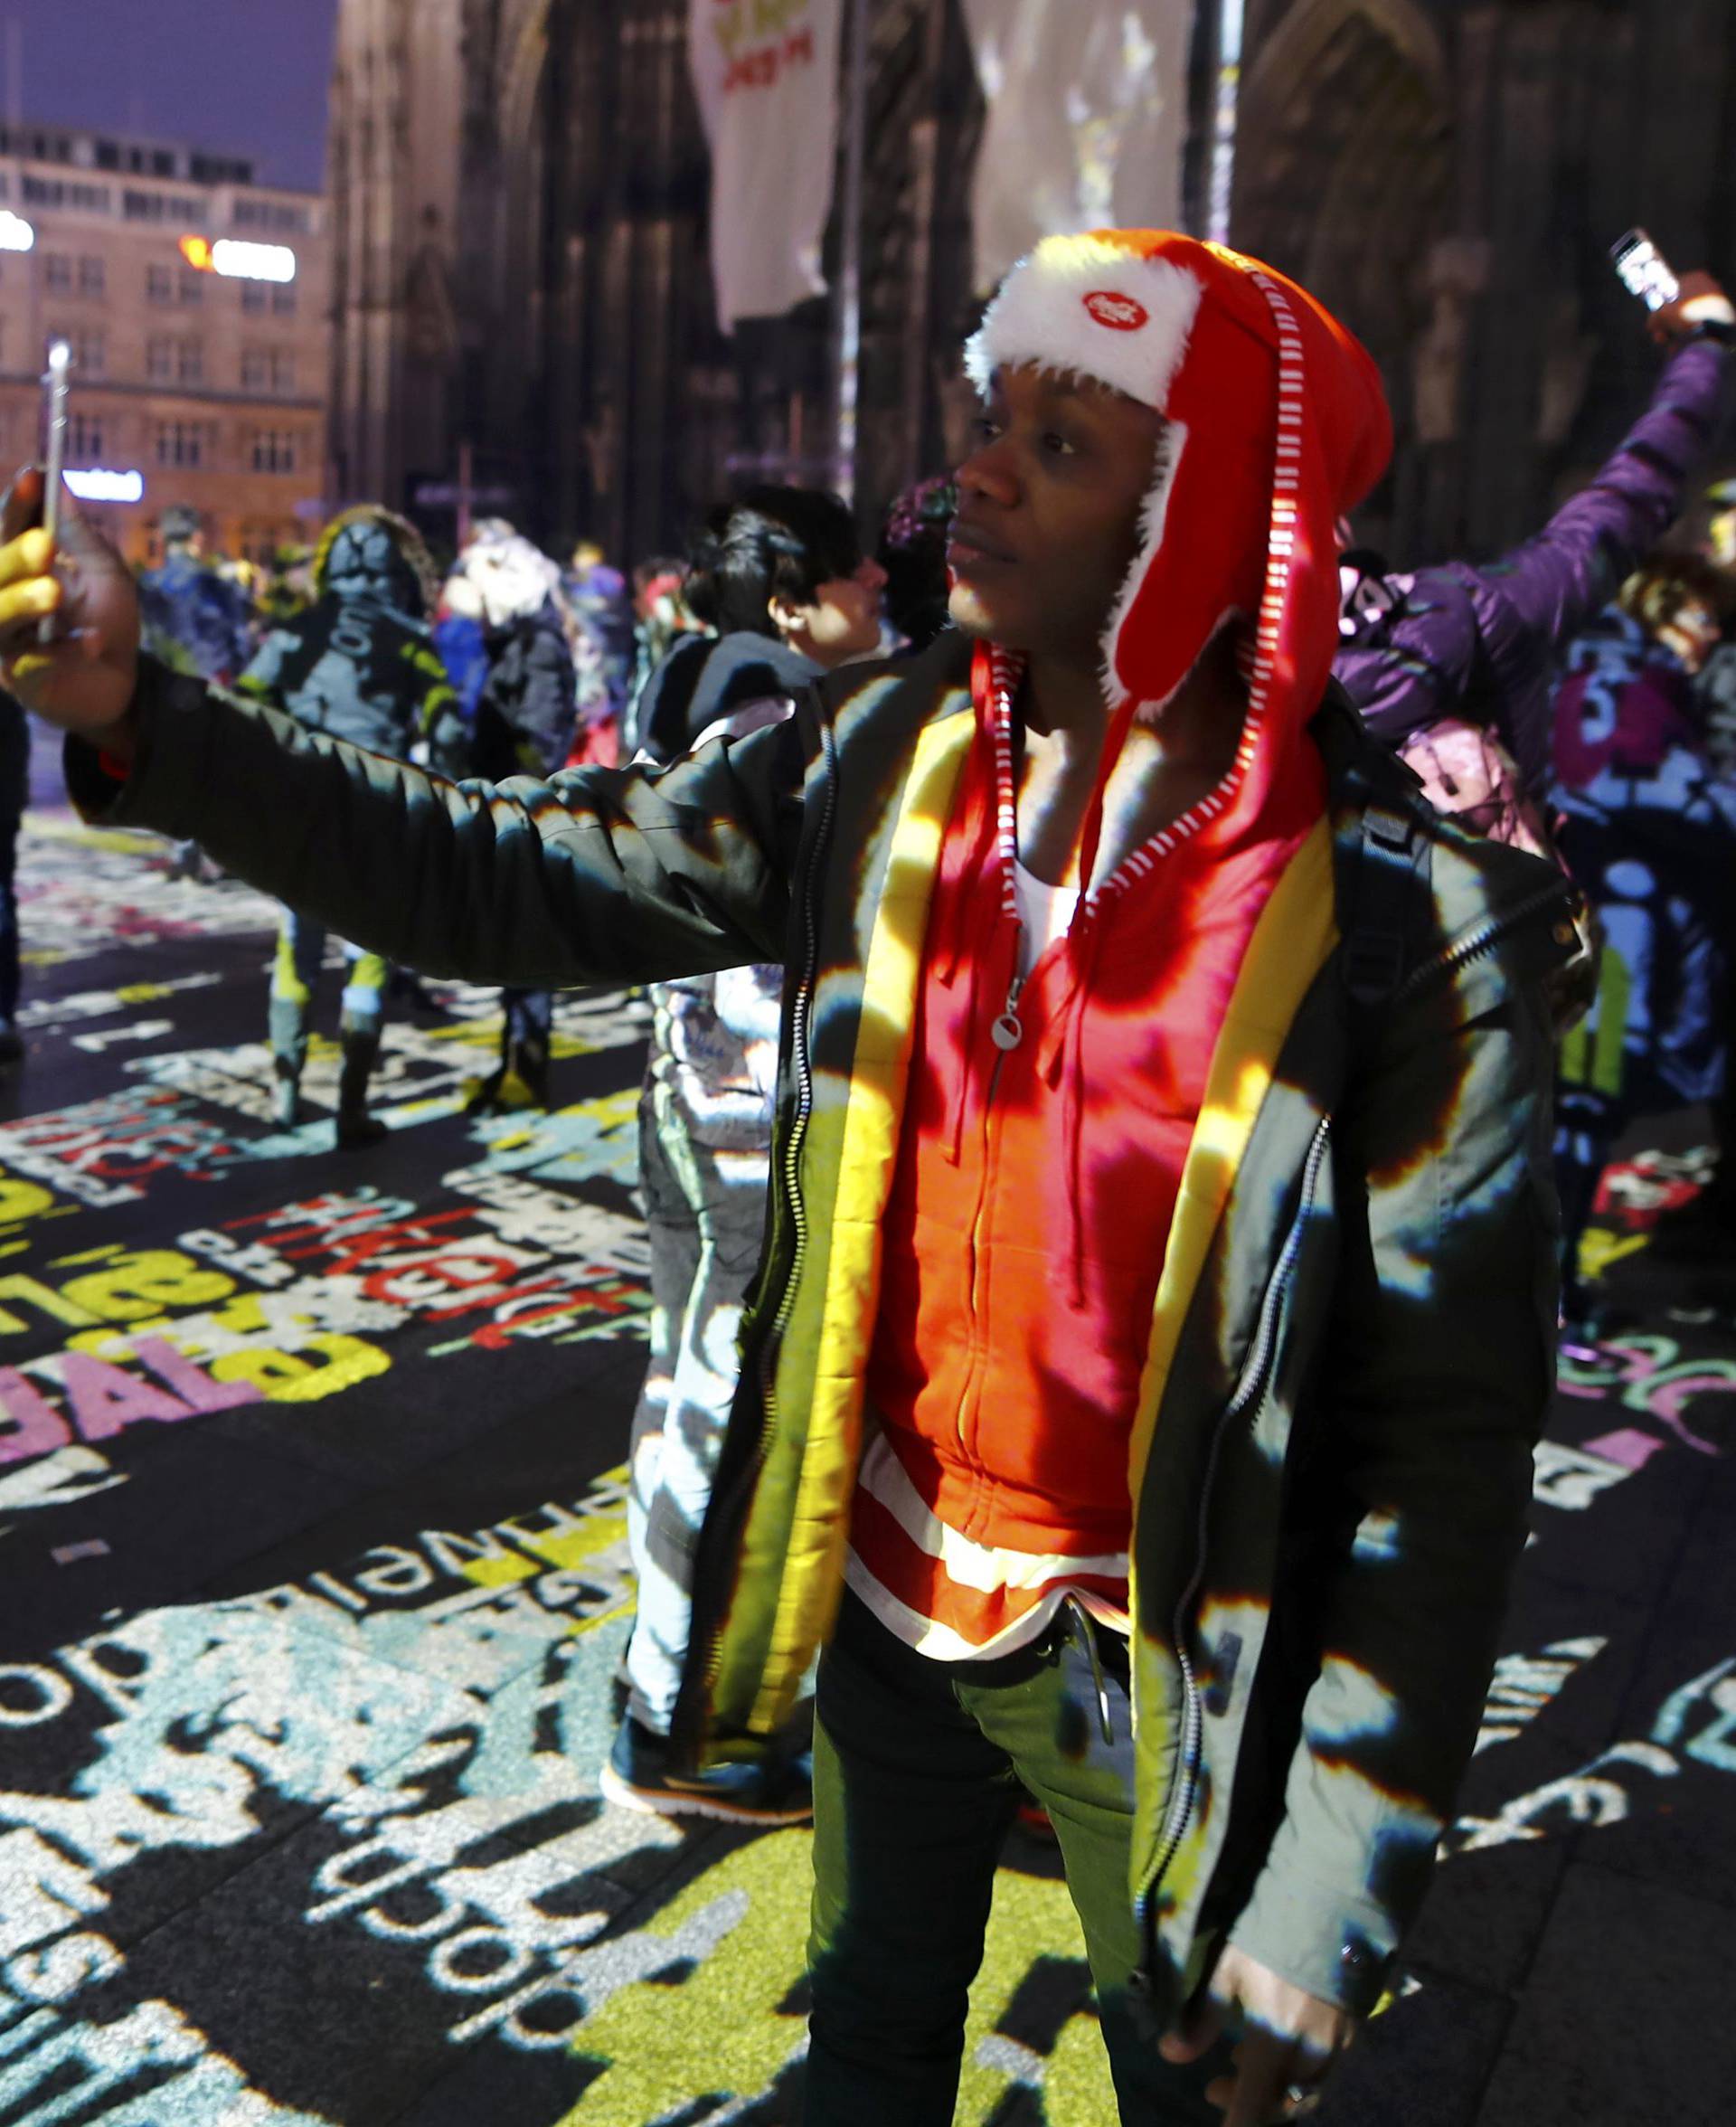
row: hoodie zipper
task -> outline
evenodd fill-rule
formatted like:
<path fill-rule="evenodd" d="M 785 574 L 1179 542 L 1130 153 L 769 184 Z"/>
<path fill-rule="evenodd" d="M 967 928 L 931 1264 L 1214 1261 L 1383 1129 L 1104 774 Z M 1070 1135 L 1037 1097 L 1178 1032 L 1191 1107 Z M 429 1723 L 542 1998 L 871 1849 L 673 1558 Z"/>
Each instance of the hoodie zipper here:
<path fill-rule="evenodd" d="M 1209 1510 L 1222 1446 L 1231 1428 L 1265 1395 L 1275 1354 L 1278 1319 L 1292 1278 L 1329 1139 L 1330 1118 L 1323 1118 L 1316 1127 L 1306 1159 L 1298 1207 L 1278 1265 L 1266 1292 L 1253 1345 L 1237 1386 L 1214 1431 L 1200 1496 L 1194 1571 L 1176 1603 L 1171 1632 L 1184 1686 L 1184 1723 L 1179 1770 L 1166 1816 L 1158 1858 L 1146 1881 L 1142 1904 L 1146 1903 L 1173 1860 L 1184 1835 L 1196 1793 L 1203 1735 L 1202 1700 L 1186 1640 L 1190 1618 L 1206 1572 Z"/>
<path fill-rule="evenodd" d="M 1027 978 L 1017 974 L 1011 982 L 1003 1011 L 994 1023 L 992 1035 L 996 1052 L 985 1095 L 983 1154 L 979 1177 L 978 1196 L 971 1227 L 967 1296 L 968 1316 L 968 1366 L 956 1425 L 959 1444 L 968 1456 L 973 1452 L 967 1438 L 967 1423 L 977 1391 L 981 1248 L 988 1201 L 994 1102 L 1006 1056 L 1022 1044 L 1024 1030 L 1017 1010 Z"/>
<path fill-rule="evenodd" d="M 776 1359 L 795 1304 L 807 1240 L 807 1221 L 800 1186 L 801 1155 L 813 1103 L 813 1073 L 807 1045 L 813 988 L 816 978 L 819 942 L 816 895 L 812 890 L 831 830 L 837 796 L 836 741 L 829 721 L 821 719 L 820 730 L 826 769 L 825 796 L 814 841 L 799 882 L 805 924 L 805 956 L 790 1006 L 792 1062 L 797 1080 L 797 1103 L 777 1178 L 795 1232 L 791 1257 L 776 1313 L 760 1347 L 759 1370 L 762 1413 L 755 1461 L 763 1462 L 765 1446 L 776 1425 Z M 704 1669 L 708 1687 L 713 1686 L 721 1670 L 722 1631 L 721 1623 L 713 1631 Z"/>

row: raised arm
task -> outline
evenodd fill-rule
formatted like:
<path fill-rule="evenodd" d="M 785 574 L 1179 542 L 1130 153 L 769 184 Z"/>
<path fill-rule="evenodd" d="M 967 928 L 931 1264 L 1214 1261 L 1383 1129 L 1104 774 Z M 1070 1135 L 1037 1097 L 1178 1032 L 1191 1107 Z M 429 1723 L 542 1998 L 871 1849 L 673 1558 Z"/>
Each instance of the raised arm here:
<path fill-rule="evenodd" d="M 453 784 L 302 729 L 292 719 L 140 660 L 132 589 L 111 553 L 85 532 L 68 541 L 79 568 L 68 590 L 52 574 L 43 534 L 29 531 L 0 546 L 0 645 L 13 685 L 30 707 L 68 732 L 69 783 L 86 814 L 194 837 L 225 866 L 360 943 L 428 972 L 532 987 L 647 978 L 782 959 L 806 766 L 803 727 L 793 721 L 734 744 L 724 741 L 668 770 L 571 770 L 546 780 Z M 56 611 L 78 624 L 79 637 L 44 652 L 33 640 L 38 618 Z"/>
<path fill-rule="evenodd" d="M 1703 336 L 1676 345 L 1646 411 L 1592 480 L 1573 496 L 1533 538 L 1481 572 L 1511 608 L 1520 627 L 1552 648 L 1566 642 L 1605 606 L 1681 509 L 1687 483 L 1711 454 L 1725 411 L 1731 356 L 1728 345 Z M 1684 276 L 1683 298 L 1658 316 L 1657 336 L 1668 344 L 1697 331 L 1728 331 L 1736 314 L 1717 283 L 1703 273 Z"/>

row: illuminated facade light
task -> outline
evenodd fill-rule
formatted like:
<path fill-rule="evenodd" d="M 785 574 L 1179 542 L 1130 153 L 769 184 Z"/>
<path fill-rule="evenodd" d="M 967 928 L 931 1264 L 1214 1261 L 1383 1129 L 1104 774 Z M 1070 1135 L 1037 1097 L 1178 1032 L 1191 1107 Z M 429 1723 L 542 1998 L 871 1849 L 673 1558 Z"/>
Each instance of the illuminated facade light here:
<path fill-rule="evenodd" d="M 222 277 L 287 284 L 296 279 L 297 262 L 294 251 L 283 246 L 223 239 L 213 243 L 200 235 L 186 235 L 180 238 L 179 248 L 184 259 L 197 270 L 213 272 Z"/>
<path fill-rule="evenodd" d="M 94 503 L 134 504 L 143 500 L 145 487 L 143 474 L 137 470 L 118 470 L 99 468 L 66 471 L 63 477 L 67 487 L 79 500 Z"/>
<path fill-rule="evenodd" d="M 35 242 L 35 231 L 31 223 L 9 210 L 0 208 L 0 251 L 27 252 L 33 249 Z"/>

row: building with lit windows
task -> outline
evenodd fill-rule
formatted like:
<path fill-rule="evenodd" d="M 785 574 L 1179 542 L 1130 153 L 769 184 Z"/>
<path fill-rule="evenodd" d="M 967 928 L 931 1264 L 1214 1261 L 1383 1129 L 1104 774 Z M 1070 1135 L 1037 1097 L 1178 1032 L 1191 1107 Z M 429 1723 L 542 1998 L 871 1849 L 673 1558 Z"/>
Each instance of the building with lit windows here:
<path fill-rule="evenodd" d="M 327 203 L 321 195 L 259 184 L 244 159 L 57 127 L 0 125 L 0 462 L 21 464 L 41 450 L 41 376 L 49 343 L 63 337 L 74 355 L 66 465 L 87 508 L 135 562 L 154 555 L 160 514 L 173 503 L 199 512 L 211 552 L 265 558 L 279 545 L 308 539 L 325 513 L 329 280 Z"/>

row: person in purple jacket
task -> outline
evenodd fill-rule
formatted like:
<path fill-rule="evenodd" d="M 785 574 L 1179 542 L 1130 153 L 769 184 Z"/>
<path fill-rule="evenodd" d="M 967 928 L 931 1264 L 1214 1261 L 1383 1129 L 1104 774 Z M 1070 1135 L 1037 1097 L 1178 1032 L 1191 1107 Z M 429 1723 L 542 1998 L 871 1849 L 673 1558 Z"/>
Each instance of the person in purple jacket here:
<path fill-rule="evenodd" d="M 1445 722 L 1491 728 L 1517 765 L 1524 791 L 1538 794 L 1548 778 L 1553 694 L 1561 652 L 1609 601 L 1678 512 L 1687 482 L 1709 457 L 1723 417 L 1736 326 L 1736 309 L 1711 275 L 1683 275 L 1681 296 L 1649 321 L 1655 339 L 1675 349 L 1646 411 L 1594 478 L 1562 506 L 1538 534 L 1499 560 L 1480 567 L 1455 560 L 1410 574 L 1392 574 L 1371 553 L 1346 553 L 1342 571 L 1344 601 L 1335 675 L 1373 730 L 1400 752 L 1425 728 Z"/>

